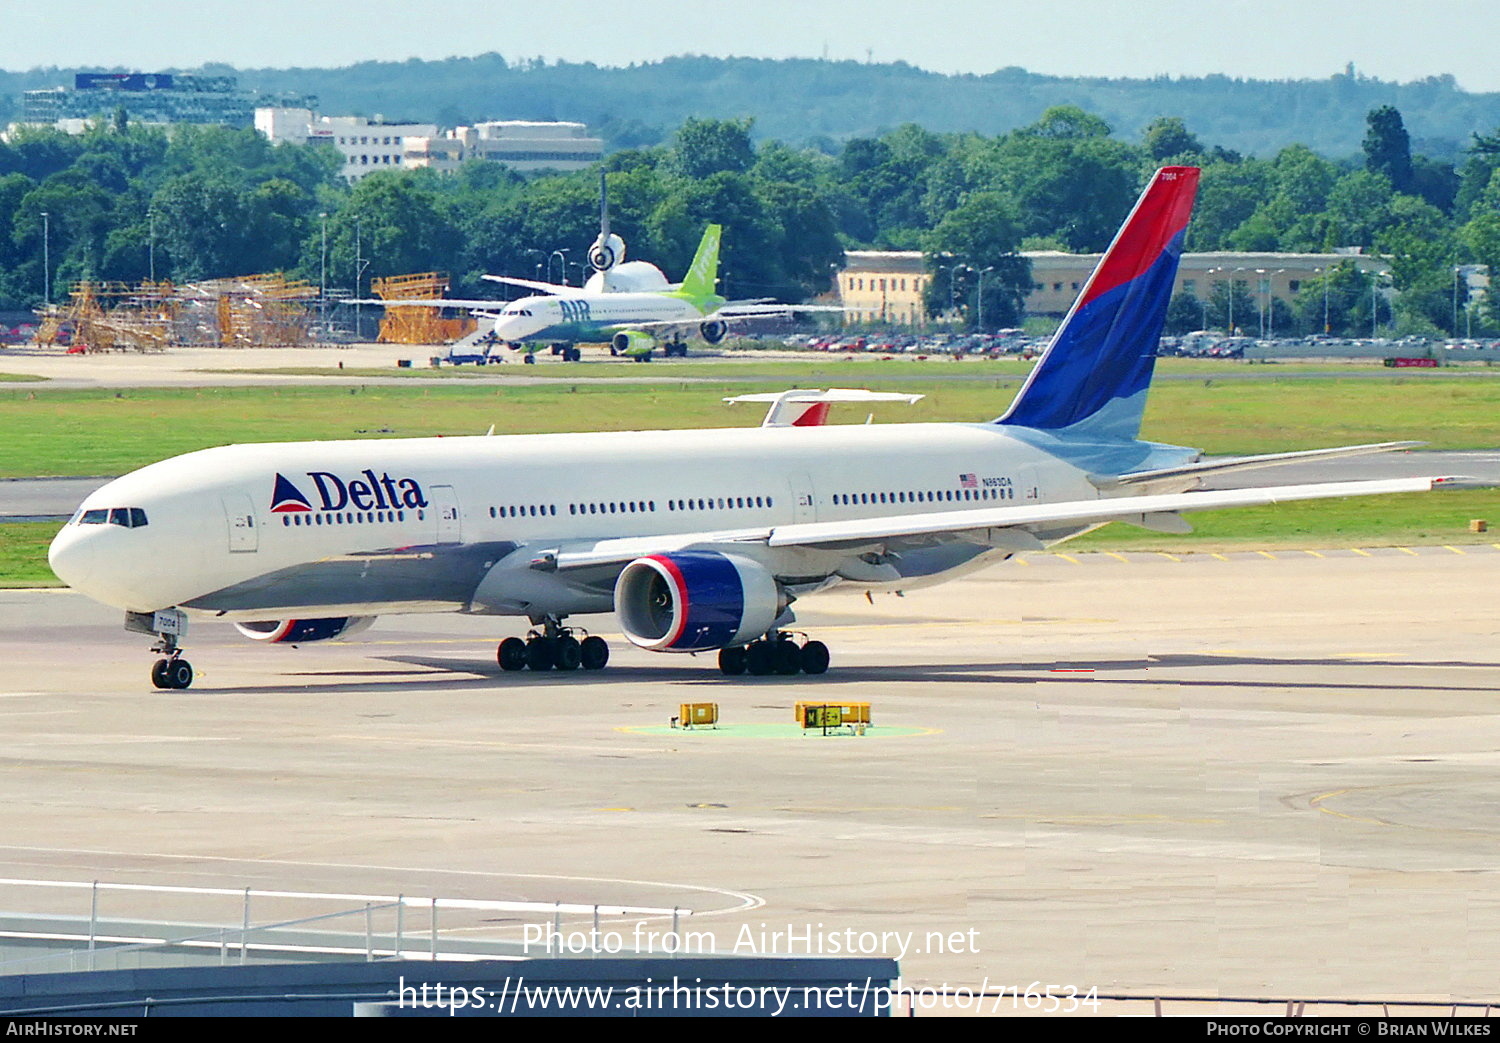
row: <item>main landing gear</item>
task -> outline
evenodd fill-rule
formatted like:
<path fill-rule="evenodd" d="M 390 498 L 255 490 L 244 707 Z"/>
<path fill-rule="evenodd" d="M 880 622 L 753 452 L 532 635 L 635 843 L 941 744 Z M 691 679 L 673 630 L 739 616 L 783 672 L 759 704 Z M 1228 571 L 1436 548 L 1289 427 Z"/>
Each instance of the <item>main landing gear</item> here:
<path fill-rule="evenodd" d="M 604 639 L 591 634 L 580 639 L 574 635 L 585 632 L 562 626 L 560 618 L 548 617 L 542 621 L 542 631 L 529 631 L 526 639 L 512 637 L 500 642 L 497 651 L 497 661 L 502 670 L 509 672 L 524 670 L 543 671 L 555 669 L 563 671 L 603 669 L 609 658 L 609 647 Z"/>
<path fill-rule="evenodd" d="M 819 641 L 807 640 L 799 646 L 790 634 L 774 632 L 746 646 L 728 647 L 720 650 L 718 659 L 720 671 L 725 675 L 736 676 L 747 673 L 753 676 L 762 676 L 774 674 L 789 676 L 798 674 L 821 675 L 827 671 L 831 656 L 826 645 Z"/>

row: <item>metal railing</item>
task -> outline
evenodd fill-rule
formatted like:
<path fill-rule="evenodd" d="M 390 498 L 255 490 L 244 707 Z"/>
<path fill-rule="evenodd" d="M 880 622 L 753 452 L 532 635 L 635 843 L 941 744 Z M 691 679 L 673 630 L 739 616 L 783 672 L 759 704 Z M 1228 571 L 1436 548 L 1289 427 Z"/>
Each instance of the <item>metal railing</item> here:
<path fill-rule="evenodd" d="M 494 901 L 426 896 L 378 895 L 0 878 L 0 894 L 22 889 L 85 891 L 90 895 L 87 921 L 82 916 L 32 911 L 0 912 L 0 944 L 43 946 L 71 945 L 58 951 L 0 959 L 0 975 L 45 969 L 88 970 L 121 968 L 148 955 L 165 964 L 174 952 L 182 962 L 194 962 L 217 950 L 219 964 L 246 963 L 252 959 L 331 958 L 463 960 L 562 955 L 563 939 L 570 939 L 567 955 L 578 955 L 578 938 L 593 955 L 617 954 L 598 945 L 605 918 L 671 919 L 671 932 L 647 936 L 665 941 L 664 951 L 675 953 L 682 918 L 693 914 L 686 909 L 585 903 Z M 204 923 L 188 919 L 100 916 L 101 897 L 113 893 L 191 900 L 200 908 L 205 899 L 233 898 L 239 906 L 239 923 Z M 305 904 L 340 903 L 341 909 L 254 921 L 252 911 L 277 902 Z M 501 927 L 465 920 L 439 925 L 441 913 L 505 913 L 514 921 Z M 312 931 L 355 916 L 363 920 L 356 931 Z M 588 918 L 589 929 L 564 932 L 564 919 Z M 414 928 L 408 923 L 407 910 L 425 912 L 424 923 Z M 460 941 L 451 936 L 461 930 L 470 936 Z M 523 930 L 521 941 L 505 936 Z M 528 937 L 533 935 L 546 943 L 538 946 Z"/>

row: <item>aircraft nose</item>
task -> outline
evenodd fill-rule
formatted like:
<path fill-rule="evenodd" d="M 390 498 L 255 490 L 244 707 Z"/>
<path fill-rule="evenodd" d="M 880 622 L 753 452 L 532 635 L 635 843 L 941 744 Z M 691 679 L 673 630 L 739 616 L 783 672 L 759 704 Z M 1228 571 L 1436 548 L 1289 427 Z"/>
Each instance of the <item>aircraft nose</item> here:
<path fill-rule="evenodd" d="M 91 538 L 93 534 L 81 526 L 69 525 L 60 531 L 49 546 L 48 563 L 55 575 L 69 586 L 77 590 L 86 591 L 95 567 L 98 554 L 97 541 Z"/>

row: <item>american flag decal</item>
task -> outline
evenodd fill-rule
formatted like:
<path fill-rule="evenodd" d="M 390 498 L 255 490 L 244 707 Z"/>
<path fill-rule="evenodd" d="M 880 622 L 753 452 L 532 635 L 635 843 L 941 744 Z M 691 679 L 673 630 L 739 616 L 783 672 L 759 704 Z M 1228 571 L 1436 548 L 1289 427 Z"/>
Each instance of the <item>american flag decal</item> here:
<path fill-rule="evenodd" d="M 978 484 L 977 477 L 974 473 L 964 473 L 959 476 L 961 488 L 968 489 L 977 488 Z"/>

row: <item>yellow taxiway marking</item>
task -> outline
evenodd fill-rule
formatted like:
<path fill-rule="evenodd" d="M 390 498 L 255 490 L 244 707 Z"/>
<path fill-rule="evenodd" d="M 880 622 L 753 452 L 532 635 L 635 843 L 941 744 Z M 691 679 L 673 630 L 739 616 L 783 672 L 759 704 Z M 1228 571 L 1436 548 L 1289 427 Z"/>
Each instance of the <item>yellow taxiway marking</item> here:
<path fill-rule="evenodd" d="M 1058 553 L 1054 556 L 1076 565 L 1081 564 L 1077 558 L 1067 554 Z"/>
<path fill-rule="evenodd" d="M 1269 560 L 1276 560 L 1275 555 L 1270 552 L 1262 550 L 1257 550 L 1255 553 Z"/>
<path fill-rule="evenodd" d="M 1397 547 L 1395 549 L 1403 553 L 1413 556 L 1419 556 L 1416 551 L 1406 547 Z"/>
<path fill-rule="evenodd" d="M 1219 560 L 1228 562 L 1230 560 L 1228 556 L 1221 553 L 1214 552 L 1211 556 Z"/>
<path fill-rule="evenodd" d="M 1449 545 L 1444 545 L 1443 549 L 1447 550 L 1459 555 L 1463 555 L 1465 552 L 1459 548 Z"/>
<path fill-rule="evenodd" d="M 1325 558 L 1325 555 L 1315 550 L 1309 549 L 1305 549 L 1304 552 L 1305 553 L 1316 558 Z"/>
<path fill-rule="evenodd" d="M 1358 548 L 1351 548 L 1352 553 L 1365 557 L 1374 557 L 1371 553 L 1365 550 Z"/>
<path fill-rule="evenodd" d="M 1155 552 L 1160 556 L 1166 558 L 1171 561 L 1180 563 L 1181 559 L 1173 554 L 1166 552 Z"/>
<path fill-rule="evenodd" d="M 1122 554 L 1114 552 L 1103 552 L 1108 556 L 1124 563 L 1129 563 L 1129 559 Z"/>
<path fill-rule="evenodd" d="M 1324 814 L 1355 822 L 1391 828 L 1406 829 L 1429 833 L 1493 837 L 1494 831 L 1484 829 L 1440 826 L 1427 826 L 1347 813 L 1324 806 L 1324 802 L 1339 797 L 1355 793 L 1367 793 L 1385 790 L 1407 790 L 1422 787 L 1422 783 L 1382 785 L 1343 788 L 1314 796 L 1309 801 L 1309 806 Z"/>

